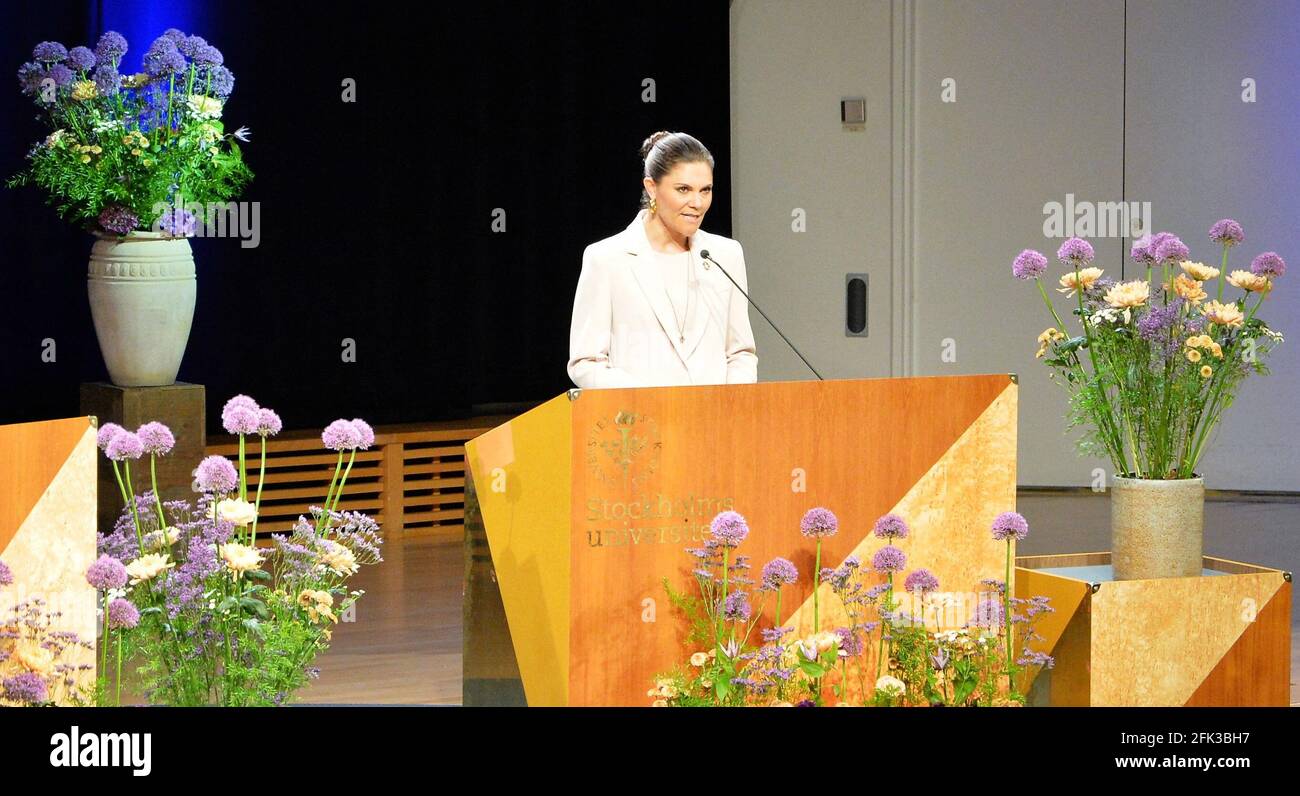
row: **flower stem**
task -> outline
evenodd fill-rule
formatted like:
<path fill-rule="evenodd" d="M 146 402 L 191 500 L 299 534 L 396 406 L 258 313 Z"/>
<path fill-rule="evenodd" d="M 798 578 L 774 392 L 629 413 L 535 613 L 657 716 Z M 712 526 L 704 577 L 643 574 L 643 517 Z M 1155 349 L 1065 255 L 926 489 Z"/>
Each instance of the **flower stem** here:
<path fill-rule="evenodd" d="M 1221 302 L 1223 297 L 1223 288 L 1224 282 L 1227 276 L 1227 266 L 1229 254 L 1230 244 L 1224 243 L 1218 284 L 1217 289 L 1217 300 Z"/>
<path fill-rule="evenodd" d="M 266 457 L 266 436 L 261 436 L 261 445 L 259 475 L 259 482 L 257 488 L 254 507 L 255 507 L 255 512 L 251 528 L 251 544 L 255 549 L 257 534 L 257 525 L 260 512 L 260 501 L 265 479 Z"/>
<path fill-rule="evenodd" d="M 123 468 L 125 475 L 126 489 L 131 496 L 128 502 L 132 515 L 137 537 L 140 554 L 144 555 L 143 537 L 135 499 L 134 489 L 131 480 L 129 462 L 123 460 Z"/>
<path fill-rule="evenodd" d="M 158 512 L 160 527 L 163 536 L 164 544 L 167 537 L 167 524 L 160 498 L 160 494 L 157 483 L 156 470 L 156 456 L 150 453 L 150 467 L 152 488 L 155 498 L 155 504 Z"/>
<path fill-rule="evenodd" d="M 820 560 L 822 540 L 819 535 L 816 548 L 816 560 L 814 572 L 814 634 L 819 633 L 819 598 L 820 576 Z"/>
<path fill-rule="evenodd" d="M 1015 689 L 1012 682 L 1012 663 L 1013 649 L 1011 611 L 1011 592 L 1012 584 L 1011 580 L 1012 536 L 1008 536 L 1006 540 L 1006 571 L 1004 584 L 1004 625 L 1006 629 L 1008 695 Z"/>

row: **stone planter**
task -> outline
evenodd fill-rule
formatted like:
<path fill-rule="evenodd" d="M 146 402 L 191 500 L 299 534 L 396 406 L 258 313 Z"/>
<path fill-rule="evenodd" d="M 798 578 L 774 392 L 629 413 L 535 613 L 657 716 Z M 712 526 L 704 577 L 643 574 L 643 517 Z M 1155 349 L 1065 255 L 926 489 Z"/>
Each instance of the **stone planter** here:
<path fill-rule="evenodd" d="M 1202 571 L 1204 500 L 1204 478 L 1169 480 L 1130 479 L 1116 476 L 1111 492 L 1112 563 L 1116 580 L 1128 580 L 1199 576 Z"/>
<path fill-rule="evenodd" d="M 162 386 L 174 384 L 190 334 L 196 299 L 196 271 L 189 239 L 166 237 L 156 232 L 133 232 L 124 237 L 100 236 L 91 249 L 88 274 L 88 292 L 92 317 L 101 351 L 112 384 L 123 387 Z"/>

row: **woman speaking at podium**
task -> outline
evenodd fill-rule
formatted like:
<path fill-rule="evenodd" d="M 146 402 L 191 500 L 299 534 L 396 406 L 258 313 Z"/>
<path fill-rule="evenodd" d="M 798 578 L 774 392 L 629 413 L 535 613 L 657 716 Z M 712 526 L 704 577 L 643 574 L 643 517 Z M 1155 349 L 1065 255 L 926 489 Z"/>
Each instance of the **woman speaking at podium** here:
<path fill-rule="evenodd" d="M 745 298 L 719 269 L 723 269 L 748 292 L 742 248 L 736 240 L 702 231 L 701 225 L 712 201 L 714 158 L 697 139 L 684 133 L 657 132 L 644 142 L 641 153 L 644 162 L 642 209 L 626 230 L 588 246 L 584 252 L 571 323 L 568 375 L 579 388 L 600 388 L 749 383 L 757 381 L 757 356 Z"/>

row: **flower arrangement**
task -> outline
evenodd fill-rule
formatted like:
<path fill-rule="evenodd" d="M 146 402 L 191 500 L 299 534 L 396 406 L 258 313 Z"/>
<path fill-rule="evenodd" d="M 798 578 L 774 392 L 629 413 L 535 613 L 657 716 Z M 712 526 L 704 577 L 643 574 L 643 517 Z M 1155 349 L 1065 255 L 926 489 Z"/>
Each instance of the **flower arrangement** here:
<path fill-rule="evenodd" d="M 87 581 L 101 593 L 105 618 L 100 646 L 100 699 L 108 704 L 119 704 L 123 662 L 138 658 L 147 699 L 164 705 L 280 706 L 317 671 L 310 664 L 330 644 L 333 623 L 363 595 L 347 589 L 347 580 L 363 565 L 381 562 L 379 525 L 361 513 L 337 510 L 356 452 L 374 444 L 374 431 L 363 420 L 337 420 L 323 432 L 322 443 L 339 454 L 324 506 L 311 508 L 311 519 L 301 516 L 290 534 L 273 535 L 271 550 L 257 546 L 257 527 L 266 463 L 266 439 L 282 430 L 279 415 L 243 395 L 231 398 L 222 411 L 223 428 L 239 437 L 238 465 L 221 456 L 207 456 L 193 472 L 198 501 L 160 501 L 156 481 L 156 459 L 169 453 L 176 442 L 169 429 L 160 423 L 147 423 L 134 433 L 108 423 L 99 430 L 98 443 L 113 466 L 125 508 L 113 531 L 99 537 L 100 558 L 87 570 Z M 250 501 L 246 437 L 259 438 L 261 459 L 257 488 Z M 153 489 L 136 495 L 130 464 L 147 456 Z M 108 654 L 114 653 L 115 686 L 109 697 Z"/>
<path fill-rule="evenodd" d="M 93 49 L 43 41 L 34 48 L 33 59 L 17 71 L 21 90 L 40 110 L 50 135 L 29 150 L 27 167 L 8 182 L 10 186 L 34 185 L 42 188 L 63 219 L 93 231 L 122 237 L 136 230 L 156 230 L 175 237 L 194 234 L 197 217 L 183 208 L 196 202 L 206 207 L 232 199 L 252 177 L 236 142 L 249 140 L 245 127 L 227 134 L 220 117 L 234 86 L 234 75 L 224 64 L 223 53 L 200 37 L 171 28 L 153 42 L 143 58 L 144 73 L 125 75 L 118 73 L 129 44 L 117 31 L 107 31 Z"/>
<path fill-rule="evenodd" d="M 1026 249 L 1016 257 L 1011 268 L 1016 279 L 1034 280 L 1055 324 L 1038 336 L 1038 354 L 1070 393 L 1070 427 L 1085 426 L 1080 452 L 1110 459 L 1118 475 L 1146 479 L 1185 479 L 1194 477 L 1209 439 L 1249 373 L 1267 374 L 1263 360 L 1284 339 L 1256 314 L 1287 266 L 1275 251 L 1257 255 L 1246 270 L 1227 271 L 1230 250 L 1245 241 L 1241 224 L 1225 218 L 1212 225 L 1208 236 L 1222 248 L 1219 268 L 1189 260 L 1191 250 L 1176 236 L 1165 231 L 1138 241 L 1131 249 L 1132 258 L 1145 272 L 1145 278 L 1119 282 L 1103 277 L 1102 269 L 1091 266 L 1095 251 L 1084 239 L 1069 238 L 1056 254 L 1065 269 L 1058 291 L 1071 298 L 1081 331 L 1072 337 L 1043 284 L 1048 259 L 1038 251 Z M 1225 284 L 1233 288 L 1225 301 Z"/>
<path fill-rule="evenodd" d="M 47 610 L 45 601 L 38 597 L 15 604 L 0 622 L 0 706 L 42 706 L 56 704 L 86 705 L 92 703 L 93 695 L 83 688 L 80 674 L 93 668 L 92 664 L 72 662 L 78 650 L 94 651 L 93 644 L 80 639 L 76 633 L 56 629 L 61 613 Z M 13 584 L 13 573 L 5 563 L 0 561 L 0 590 Z"/>
<path fill-rule="evenodd" d="M 787 558 L 775 558 L 762 568 L 757 584 L 749 575 L 749 557 L 734 553 L 751 531 L 742 515 L 729 511 L 715 516 L 703 547 L 685 550 L 694 560 L 692 571 L 697 593 L 678 592 L 664 579 L 670 601 L 689 620 L 684 642 L 690 652 L 687 663 L 657 677 L 647 696 L 654 706 L 818 706 L 832 701 L 839 705 L 1023 705 L 1016 678 L 1029 666 L 1053 666 L 1051 657 L 1030 648 L 1040 638 L 1032 628 L 1038 617 L 1052 610 L 1046 598 L 1019 599 L 1007 594 L 1013 543 L 1029 533 L 1024 518 L 1013 512 L 1000 515 L 991 526 L 992 537 L 1007 544 L 1007 581 L 985 580 L 966 622 L 944 629 L 943 612 L 959 601 L 939 589 L 939 580 L 927 569 L 915 568 L 897 584 L 896 578 L 907 569 L 906 554 L 892 542 L 910 535 L 905 519 L 889 513 L 874 523 L 873 534 L 884 541 L 868 565 L 851 555 L 837 568 L 820 568 L 813 573 L 813 621 L 810 635 L 798 639 L 782 619 L 782 591 L 800 580 L 796 566 Z M 818 542 L 814 560 L 820 564 L 822 540 L 838 531 L 838 520 L 830 510 L 819 506 L 804 514 L 800 533 Z M 832 629 L 822 628 L 818 591 L 824 583 L 839 600 L 848 623 Z M 770 625 L 763 627 L 764 608 L 774 603 Z M 876 651 L 874 667 L 867 658 L 870 649 Z M 1017 640 L 1023 648 L 1018 658 L 1013 654 Z"/>

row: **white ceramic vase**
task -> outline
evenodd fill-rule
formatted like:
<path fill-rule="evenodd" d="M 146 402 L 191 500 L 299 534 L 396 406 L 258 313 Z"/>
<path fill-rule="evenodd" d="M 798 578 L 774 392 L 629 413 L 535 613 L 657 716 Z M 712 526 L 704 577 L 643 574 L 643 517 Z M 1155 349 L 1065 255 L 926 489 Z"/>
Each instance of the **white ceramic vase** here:
<path fill-rule="evenodd" d="M 91 249 L 88 274 L 88 290 L 91 312 L 100 347 L 112 384 L 123 387 L 166 386 L 175 383 L 191 330 L 196 298 L 196 271 L 189 239 L 168 237 L 159 232 L 136 232 L 123 237 L 100 236 Z"/>
<path fill-rule="evenodd" d="M 1204 499 L 1204 479 L 1151 480 L 1114 477 L 1111 493 L 1112 562 L 1116 580 L 1128 580 L 1201 576 L 1202 570 Z"/>

